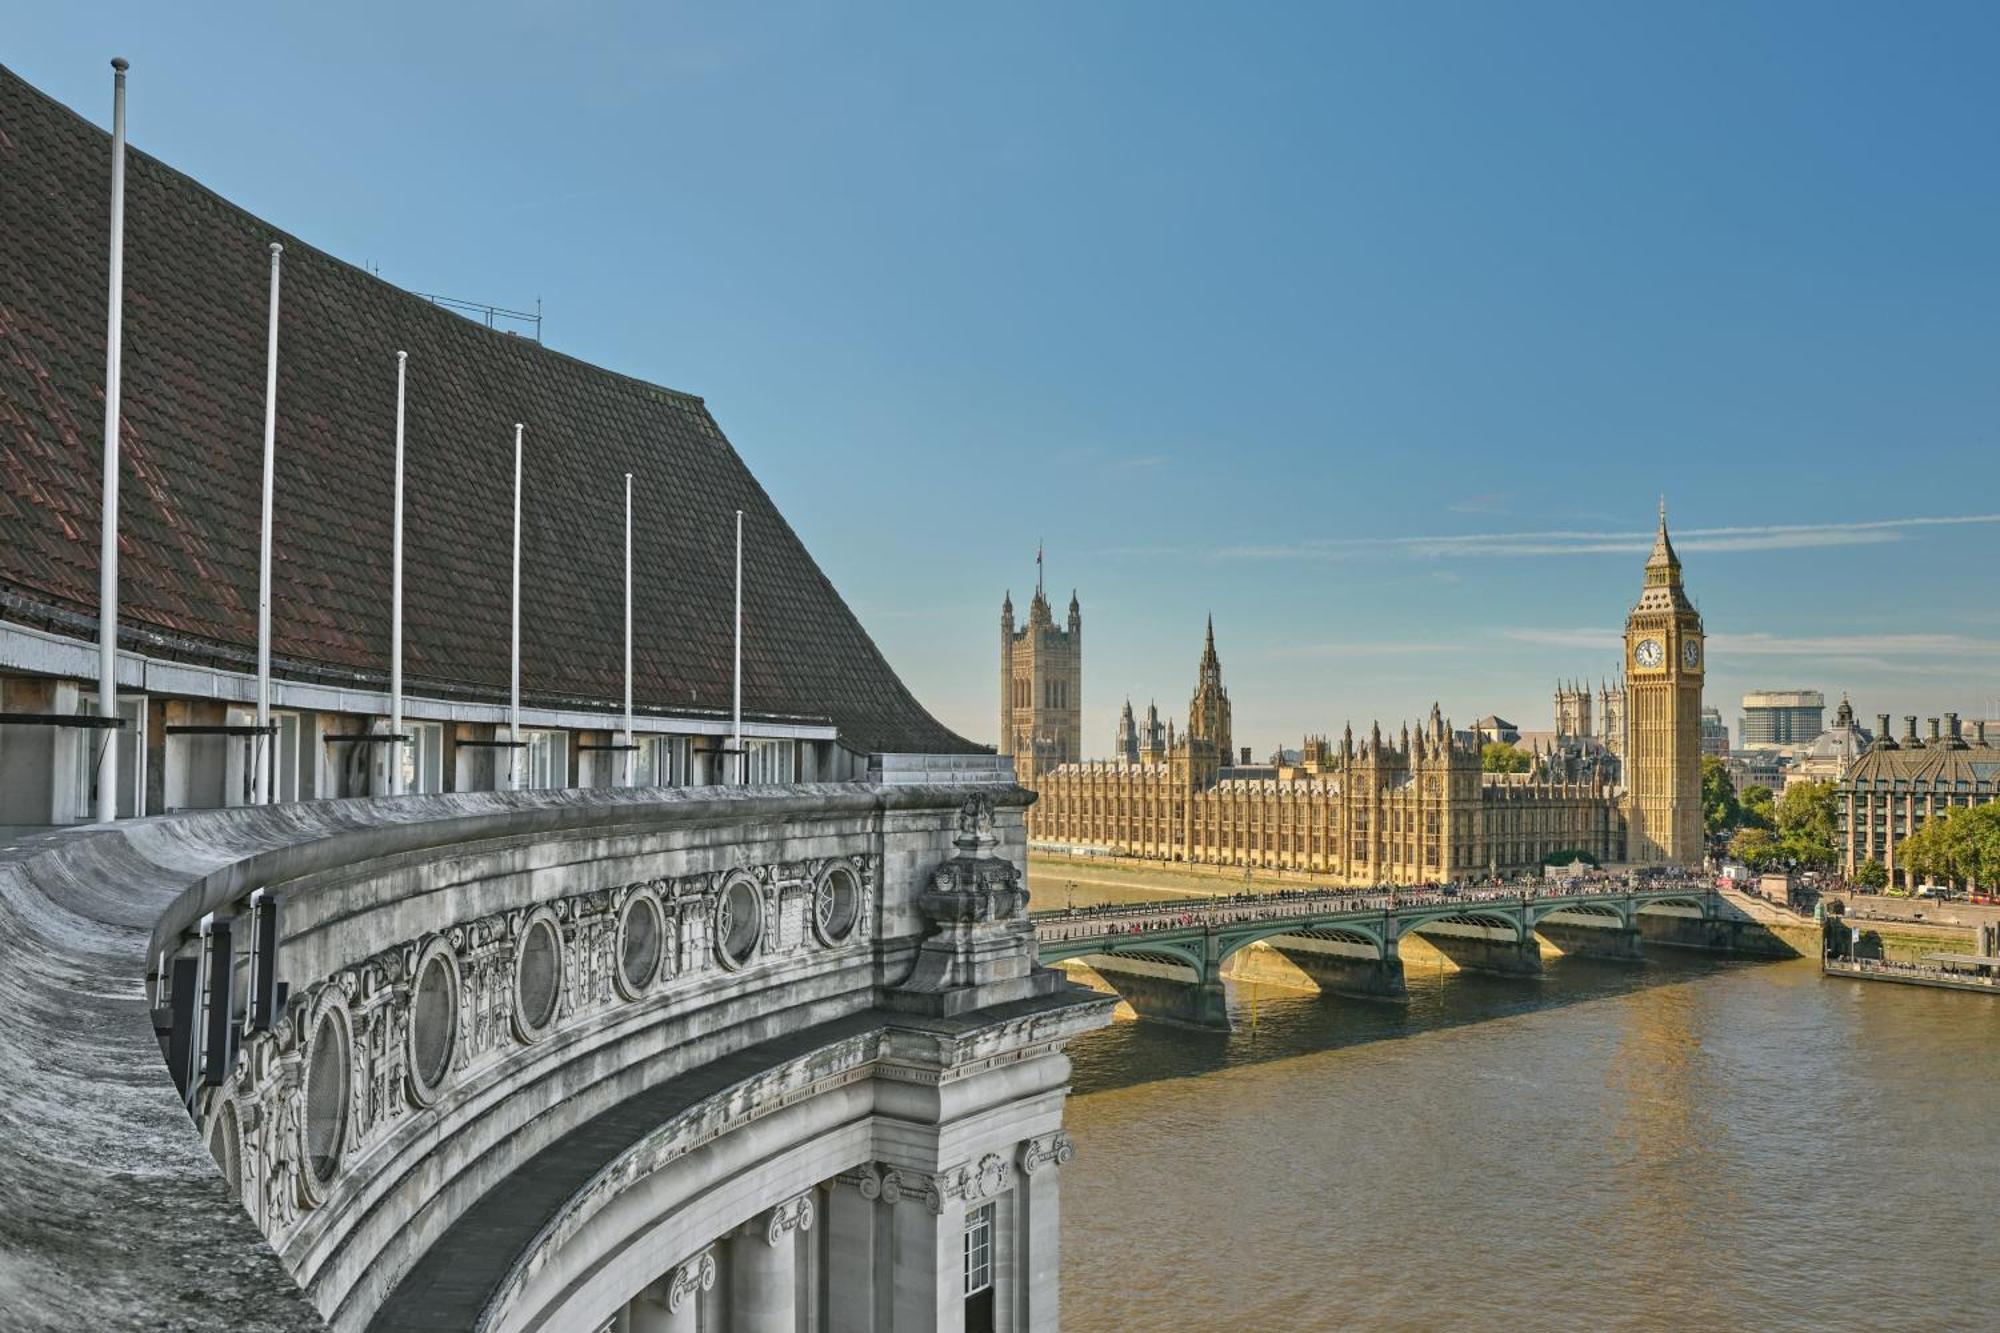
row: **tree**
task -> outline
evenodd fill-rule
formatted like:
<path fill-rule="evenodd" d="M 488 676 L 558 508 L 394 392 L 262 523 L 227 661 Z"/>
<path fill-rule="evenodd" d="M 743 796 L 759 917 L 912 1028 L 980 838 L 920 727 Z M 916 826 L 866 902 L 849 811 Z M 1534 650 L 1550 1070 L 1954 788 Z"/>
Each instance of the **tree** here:
<path fill-rule="evenodd" d="M 1579 848 L 1571 848 L 1553 852 L 1541 858 L 1544 864 L 1564 866 L 1580 861 L 1594 868 L 1599 867 L 1601 863 L 1596 855 L 1587 850 Z"/>
<path fill-rule="evenodd" d="M 1783 847 L 1777 835 L 1768 829 L 1746 826 L 1735 833 L 1728 845 L 1729 854 L 1754 870 L 1764 870 L 1783 859 Z"/>
<path fill-rule="evenodd" d="M 1775 812 L 1773 795 L 1769 787 L 1758 785 L 1744 787 L 1739 794 L 1740 813 L 1739 827 L 1769 829 L 1775 828 Z"/>
<path fill-rule="evenodd" d="M 1918 831 L 1897 845 L 1898 864 L 1922 879 L 1955 884 L 1974 884 L 1988 888 L 2000 881 L 2000 802 L 1973 807 L 1958 807 L 1926 822 Z"/>
<path fill-rule="evenodd" d="M 1481 747 L 1482 767 L 1484 771 L 1496 773 L 1525 773 L 1531 766 L 1531 757 L 1525 752 L 1506 742 L 1490 742 Z"/>
<path fill-rule="evenodd" d="M 1720 838 L 1734 831 L 1740 823 L 1741 808 L 1726 765 L 1716 756 L 1703 756 L 1701 762 L 1701 795 L 1706 833 L 1712 838 Z"/>
<path fill-rule="evenodd" d="M 1888 872 L 1881 862 L 1871 857 L 1857 867 L 1853 882 L 1860 887 L 1874 889 L 1885 888 L 1888 883 Z"/>
<path fill-rule="evenodd" d="M 1775 806 L 1775 825 L 1786 857 L 1804 866 L 1826 867 L 1837 861 L 1837 793 L 1835 784 L 1829 781 L 1801 781 L 1788 785 Z"/>

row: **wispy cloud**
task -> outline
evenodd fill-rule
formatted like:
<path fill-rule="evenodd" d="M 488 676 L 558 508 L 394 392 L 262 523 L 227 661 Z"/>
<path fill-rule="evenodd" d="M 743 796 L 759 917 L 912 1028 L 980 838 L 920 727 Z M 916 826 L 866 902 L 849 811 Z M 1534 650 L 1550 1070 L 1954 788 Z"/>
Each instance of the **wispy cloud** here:
<path fill-rule="evenodd" d="M 1468 496 L 1449 506 L 1450 511 L 1464 513 L 1506 513 L 1505 496 L 1495 491 Z"/>
<path fill-rule="evenodd" d="M 1132 456 L 1111 460 L 1107 466 L 1113 471 L 1133 471 L 1150 469 L 1164 465 L 1169 461 L 1169 456 L 1161 454 L 1149 454 Z"/>
<path fill-rule="evenodd" d="M 1556 530 L 1518 532 L 1309 539 L 1283 544 L 1229 546 L 1212 553 L 1219 559 L 1331 561 L 1378 556 L 1424 559 L 1645 554 L 1654 538 L 1650 531 Z M 1685 552 L 1765 551 L 1899 542 L 1910 531 L 1928 528 L 2000 524 L 2000 513 L 1892 518 L 1842 523 L 1778 524 L 1681 529 L 1675 533 L 1676 547 Z"/>
<path fill-rule="evenodd" d="M 1867 634 L 1790 636 L 1765 633 L 1715 633 L 1707 637 L 1711 660 L 1718 662 L 1728 657 L 1797 657 L 1888 660 L 1902 658 L 1933 659 L 1939 658 L 2000 660 L 2000 641 L 1955 634 Z M 1518 628 L 1505 631 L 1505 637 L 1519 642 L 1595 652 L 1619 652 L 1622 645 L 1621 634 L 1612 628 Z"/>

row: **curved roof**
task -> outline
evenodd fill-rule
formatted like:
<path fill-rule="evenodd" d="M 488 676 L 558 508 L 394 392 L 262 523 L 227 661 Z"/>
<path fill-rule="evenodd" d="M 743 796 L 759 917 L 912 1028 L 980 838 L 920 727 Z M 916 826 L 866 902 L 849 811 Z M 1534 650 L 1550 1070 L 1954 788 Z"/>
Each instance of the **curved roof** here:
<path fill-rule="evenodd" d="M 744 711 L 755 717 L 832 721 L 847 744 L 862 751 L 963 752 L 979 749 L 938 723 L 904 687 L 697 397 L 616 374 L 454 315 L 299 241 L 136 150 L 128 152 L 121 505 L 121 639 L 129 648 L 249 670 L 254 660 L 270 241 L 284 244 L 277 438 L 273 651 L 278 675 L 376 684 L 387 680 L 396 350 L 408 350 L 405 682 L 411 693 L 493 699 L 507 690 L 513 422 L 526 422 L 522 619 L 524 696 L 532 703 L 616 709 L 622 696 L 622 473 L 634 473 L 635 693 L 642 710 L 725 716 L 731 704 L 733 510 L 745 511 Z M 0 67 L 0 614 L 95 638 L 106 305 L 109 136 Z"/>

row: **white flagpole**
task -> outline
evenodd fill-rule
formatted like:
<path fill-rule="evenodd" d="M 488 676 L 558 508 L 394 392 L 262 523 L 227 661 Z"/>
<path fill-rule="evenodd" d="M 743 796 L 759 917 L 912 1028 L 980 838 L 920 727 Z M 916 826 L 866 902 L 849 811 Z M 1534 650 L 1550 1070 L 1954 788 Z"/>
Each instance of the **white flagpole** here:
<path fill-rule="evenodd" d="M 126 59 L 113 58 L 114 88 L 112 167 L 110 194 L 109 284 L 100 567 L 99 713 L 103 718 L 117 718 L 116 644 L 118 616 L 118 517 L 119 513 L 122 332 Z M 102 731 L 102 750 L 98 757 L 95 820 L 111 823 L 117 816 L 118 768 L 118 737 L 115 728 Z"/>
<path fill-rule="evenodd" d="M 404 728 L 402 685 L 403 643 L 404 483 L 406 350 L 397 352 L 397 390 L 395 428 L 395 463 L 392 553 L 392 634 L 390 676 L 391 709 L 390 733 L 401 737 Z M 390 790 L 392 795 L 404 795 L 403 762 L 409 751 L 404 749 L 404 742 L 395 741 L 391 743 Z"/>
<path fill-rule="evenodd" d="M 514 429 L 514 477 L 510 675 L 509 740 L 514 743 L 509 749 L 509 789 L 518 790 L 521 782 L 520 759 L 521 724 L 520 719 L 520 611 L 522 446 L 523 424 L 516 423 Z"/>
<path fill-rule="evenodd" d="M 747 771 L 744 752 L 741 721 L 742 708 L 742 512 L 739 508 L 735 513 L 735 574 L 733 724 L 732 748 L 734 752 L 734 781 L 739 785 L 743 784 Z"/>
<path fill-rule="evenodd" d="M 636 752 L 631 747 L 635 744 L 633 706 L 632 665 L 633 652 L 632 571 L 632 472 L 624 473 L 625 487 L 624 602 L 624 745 L 629 748 L 623 751 L 623 786 L 634 786 Z"/>
<path fill-rule="evenodd" d="M 258 681 L 257 724 L 260 729 L 254 745 L 253 803 L 268 804 L 272 797 L 271 692 L 270 670 L 275 440 L 280 294 L 282 246 L 274 241 L 269 247 L 271 257 L 260 543 L 258 630 Z"/>

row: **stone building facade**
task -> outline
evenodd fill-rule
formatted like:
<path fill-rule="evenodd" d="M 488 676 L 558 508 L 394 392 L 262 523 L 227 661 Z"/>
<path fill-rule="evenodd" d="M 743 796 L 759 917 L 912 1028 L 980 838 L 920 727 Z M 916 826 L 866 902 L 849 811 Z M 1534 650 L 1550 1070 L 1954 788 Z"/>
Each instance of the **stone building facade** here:
<path fill-rule="evenodd" d="M 1347 884 L 1441 881 L 1535 869 L 1554 853 L 1583 851 L 1603 862 L 1698 864 L 1703 850 L 1699 786 L 1701 687 L 1704 665 L 1701 621 L 1685 594 L 1663 514 L 1642 593 L 1627 622 L 1627 685 L 1599 690 L 1594 718 L 1587 685 L 1564 686 L 1557 694 L 1557 743 L 1533 749 L 1528 773 L 1483 773 L 1478 728 L 1457 733 L 1434 703 L 1426 720 L 1386 736 L 1378 722 L 1365 737 L 1307 737 L 1293 763 L 1282 748 L 1271 764 L 1253 766 L 1232 744 L 1230 709 L 1210 621 L 1184 736 L 1177 738 L 1150 706 L 1143 727 L 1125 707 L 1112 760 L 1063 764 L 1035 772 L 1030 783 L 1040 796 L 1029 817 L 1031 837 L 1041 846 L 1097 849 L 1144 858 L 1307 872 Z"/>
<path fill-rule="evenodd" d="M 1913 879 L 1898 863 L 1898 846 L 1928 821 L 1954 807 L 1986 804 L 2000 797 L 2000 728 L 1981 721 L 1973 724 L 1969 736 L 1956 713 L 1928 719 L 1928 736 L 1919 738 L 1916 715 L 1905 715 L 1903 736 L 1892 736 L 1889 714 L 1880 714 L 1871 748 L 1848 766 L 1839 780 L 1837 807 L 1843 870 L 1850 878 L 1864 861 L 1875 860 L 1889 870 L 1892 883 L 1913 884 Z"/>
<path fill-rule="evenodd" d="M 1161 763 L 1074 763 L 1041 776 L 1030 822 L 1037 843 L 1098 848 L 1144 858 L 1310 872 L 1347 884 L 1439 881 L 1536 868 L 1552 853 L 1581 849 L 1607 862 L 1625 860 L 1624 824 L 1615 791 L 1602 783 L 1566 780 L 1540 768 L 1525 774 L 1483 774 L 1479 748 L 1457 737 L 1435 704 L 1425 724 L 1385 737 L 1379 725 L 1358 741 L 1349 728 L 1338 741 L 1309 738 L 1297 764 L 1222 768 L 1211 745 L 1189 735 Z"/>
<path fill-rule="evenodd" d="M 1002 602 L 1001 629 L 999 754 L 1012 757 L 1019 778 L 1025 782 L 1046 771 L 1082 758 L 1081 696 L 1081 607 L 1073 591 L 1064 626 L 1056 625 L 1039 576 L 1026 623 L 1017 629 L 1010 592 Z"/>

